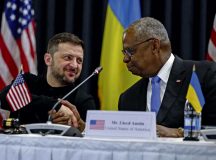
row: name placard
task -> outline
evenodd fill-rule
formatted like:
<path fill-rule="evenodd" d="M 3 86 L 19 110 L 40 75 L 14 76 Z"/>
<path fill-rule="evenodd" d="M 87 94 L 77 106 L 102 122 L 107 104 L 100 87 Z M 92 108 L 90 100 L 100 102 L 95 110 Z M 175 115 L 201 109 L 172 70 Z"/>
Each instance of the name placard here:
<path fill-rule="evenodd" d="M 86 127 L 85 131 L 87 137 L 102 137 L 123 138 L 135 138 L 152 139 L 156 139 L 156 120 L 155 113 L 151 112 L 140 112 L 120 111 L 88 111 L 87 114 Z"/>

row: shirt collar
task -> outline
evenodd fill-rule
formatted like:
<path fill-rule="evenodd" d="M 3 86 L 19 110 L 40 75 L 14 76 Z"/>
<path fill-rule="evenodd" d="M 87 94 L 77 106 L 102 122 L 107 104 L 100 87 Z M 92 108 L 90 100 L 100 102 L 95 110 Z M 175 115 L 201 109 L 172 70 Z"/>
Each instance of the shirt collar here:
<path fill-rule="evenodd" d="M 171 53 L 170 57 L 169 58 L 160 70 L 157 75 L 159 77 L 160 77 L 161 80 L 165 83 L 169 82 L 168 81 L 168 80 L 172 66 L 175 58 L 173 54 Z"/>

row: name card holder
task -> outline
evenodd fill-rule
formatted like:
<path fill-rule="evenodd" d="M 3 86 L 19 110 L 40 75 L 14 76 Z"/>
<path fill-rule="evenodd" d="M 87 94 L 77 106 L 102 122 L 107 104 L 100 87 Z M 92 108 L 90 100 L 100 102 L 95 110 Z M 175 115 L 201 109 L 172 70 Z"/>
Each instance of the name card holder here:
<path fill-rule="evenodd" d="M 155 113 L 151 112 L 142 112 L 122 111 L 88 111 L 87 114 L 86 126 L 85 133 L 86 137 L 97 137 L 118 138 L 122 139 L 126 138 L 137 139 L 143 138 L 144 139 L 152 140 L 156 139 L 156 117 Z"/>

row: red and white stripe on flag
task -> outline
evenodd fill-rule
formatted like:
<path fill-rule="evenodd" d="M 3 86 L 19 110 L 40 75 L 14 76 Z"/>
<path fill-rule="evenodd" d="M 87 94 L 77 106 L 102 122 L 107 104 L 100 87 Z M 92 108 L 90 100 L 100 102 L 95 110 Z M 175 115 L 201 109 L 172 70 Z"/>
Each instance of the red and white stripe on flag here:
<path fill-rule="evenodd" d="M 216 14 L 215 16 L 213 26 L 213 27 L 210 38 L 208 46 L 208 53 L 207 57 L 208 56 L 207 58 L 210 60 L 216 61 Z"/>
<path fill-rule="evenodd" d="M 32 4 L 31 0 L 5 0 L 5 4 L 4 9 L 2 16 L 0 39 L 0 90 L 7 85 L 14 79 L 19 72 L 21 65 L 23 66 L 23 72 L 30 72 L 36 74 L 38 69 L 36 67 L 37 63 L 36 50 L 35 31 L 35 23 L 33 18 L 34 12 L 32 8 Z"/>
<path fill-rule="evenodd" d="M 7 101 L 9 104 L 13 112 L 20 109 L 30 103 L 32 99 L 30 92 L 29 92 L 27 84 L 26 84 L 24 79 L 21 73 L 16 77 L 16 78 L 8 92 L 6 96 Z"/>

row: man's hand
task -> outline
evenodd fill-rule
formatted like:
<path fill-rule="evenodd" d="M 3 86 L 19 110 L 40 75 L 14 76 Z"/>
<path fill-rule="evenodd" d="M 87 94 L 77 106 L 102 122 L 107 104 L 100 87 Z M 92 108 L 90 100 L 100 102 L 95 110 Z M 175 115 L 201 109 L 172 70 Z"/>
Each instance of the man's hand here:
<path fill-rule="evenodd" d="M 66 100 L 60 100 L 60 101 L 62 105 L 58 112 L 54 111 L 49 111 L 50 116 L 51 115 L 53 123 L 64 124 L 70 125 L 74 127 L 79 129 L 81 132 L 83 131 L 85 127 L 85 123 L 80 117 L 79 113 L 76 108 L 76 106 L 75 106 Z"/>
<path fill-rule="evenodd" d="M 71 122 L 72 126 L 76 127 L 74 125 L 76 124 L 78 126 L 77 128 L 82 132 L 85 128 L 85 123 L 81 118 L 79 113 L 75 105 L 72 104 L 66 100 L 61 100 L 61 103 L 65 106 L 69 108 L 73 113 L 72 121 Z"/>
<path fill-rule="evenodd" d="M 65 116 L 64 112 L 60 111 L 60 109 L 57 113 L 55 110 L 51 111 L 53 110 L 49 111 L 49 113 L 51 116 L 52 122 L 55 123 L 61 124 L 65 124 L 70 125 L 68 124 L 69 118 L 69 116 Z"/>
<path fill-rule="evenodd" d="M 176 138 L 183 137 L 183 131 L 181 129 L 177 128 L 169 128 L 161 125 L 158 125 L 156 126 L 157 130 L 157 136 L 160 137 L 172 137 Z"/>

